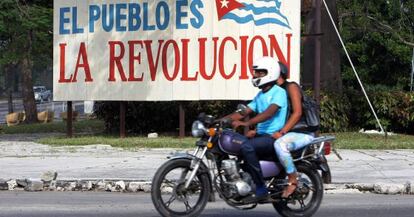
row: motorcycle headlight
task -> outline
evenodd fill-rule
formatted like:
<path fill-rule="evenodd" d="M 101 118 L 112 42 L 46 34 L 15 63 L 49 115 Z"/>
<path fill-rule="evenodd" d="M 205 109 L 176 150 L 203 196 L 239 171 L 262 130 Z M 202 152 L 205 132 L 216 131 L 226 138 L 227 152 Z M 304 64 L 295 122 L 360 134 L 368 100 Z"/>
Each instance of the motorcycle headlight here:
<path fill-rule="evenodd" d="M 201 121 L 194 121 L 192 125 L 192 136 L 195 137 L 200 137 L 204 135 L 206 131 L 206 129 L 204 125 Z"/>

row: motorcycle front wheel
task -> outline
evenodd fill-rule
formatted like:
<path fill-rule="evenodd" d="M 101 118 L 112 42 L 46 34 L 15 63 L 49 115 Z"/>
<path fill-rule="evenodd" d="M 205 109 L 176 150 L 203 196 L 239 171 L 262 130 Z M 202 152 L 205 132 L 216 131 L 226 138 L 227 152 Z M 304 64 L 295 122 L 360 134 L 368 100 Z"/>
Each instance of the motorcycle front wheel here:
<path fill-rule="evenodd" d="M 152 184 L 151 197 L 156 210 L 164 217 L 187 217 L 198 216 L 204 209 L 208 200 L 210 192 L 210 180 L 207 173 L 198 172 L 190 184 L 188 188 L 185 188 L 185 183 L 188 179 L 191 172 L 190 170 L 191 160 L 186 158 L 176 159 L 168 161 L 161 166 L 157 171 L 153 179 Z"/>
<path fill-rule="evenodd" d="M 285 200 L 278 202 L 273 203 L 274 207 L 279 214 L 284 217 L 308 217 L 313 215 L 318 209 L 322 201 L 323 195 L 323 182 L 321 177 L 317 171 L 313 170 L 310 166 L 304 165 L 297 165 L 297 170 L 299 179 L 298 182 L 298 187 L 289 200 Z"/>

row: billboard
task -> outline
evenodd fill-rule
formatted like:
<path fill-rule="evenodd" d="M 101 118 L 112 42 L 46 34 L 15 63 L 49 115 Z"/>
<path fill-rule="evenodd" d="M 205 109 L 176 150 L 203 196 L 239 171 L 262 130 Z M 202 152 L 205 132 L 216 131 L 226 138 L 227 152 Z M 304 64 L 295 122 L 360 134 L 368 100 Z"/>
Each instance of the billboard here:
<path fill-rule="evenodd" d="M 251 100 L 258 91 L 251 83 L 251 65 L 256 58 L 263 56 L 271 56 L 278 60 L 287 64 L 290 69 L 290 80 L 299 81 L 300 43 L 300 0 L 137 0 L 54 0 L 54 61 L 53 66 L 54 100 L 61 101 L 89 100 L 134 101 L 208 100 Z"/>

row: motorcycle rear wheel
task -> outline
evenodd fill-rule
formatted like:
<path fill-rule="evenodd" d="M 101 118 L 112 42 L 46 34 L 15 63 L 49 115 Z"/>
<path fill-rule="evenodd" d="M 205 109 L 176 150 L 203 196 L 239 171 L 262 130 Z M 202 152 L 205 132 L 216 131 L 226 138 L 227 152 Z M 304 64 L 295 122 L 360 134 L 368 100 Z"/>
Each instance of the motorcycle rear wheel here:
<path fill-rule="evenodd" d="M 318 209 L 322 201 L 323 195 L 323 182 L 321 177 L 318 172 L 306 165 L 297 165 L 297 171 L 300 178 L 299 182 L 305 183 L 304 187 L 310 190 L 308 191 L 310 192 L 301 194 L 296 192 L 291 196 L 296 199 L 289 201 L 282 201 L 273 203 L 274 207 L 279 214 L 284 217 L 308 217 L 313 215 Z M 299 205 L 301 207 L 296 208 L 295 205 Z M 308 202 L 305 204 L 306 200 Z M 300 186 L 297 187 L 300 188 Z"/>
<path fill-rule="evenodd" d="M 190 185 L 187 189 L 184 188 L 185 182 L 189 178 L 191 161 L 190 159 L 183 158 L 181 159 L 176 159 L 168 161 L 161 166 L 157 171 L 153 179 L 152 184 L 151 197 L 156 210 L 164 217 L 190 217 L 197 216 L 202 212 L 206 205 L 210 194 L 210 181 L 207 173 L 197 173 Z"/>

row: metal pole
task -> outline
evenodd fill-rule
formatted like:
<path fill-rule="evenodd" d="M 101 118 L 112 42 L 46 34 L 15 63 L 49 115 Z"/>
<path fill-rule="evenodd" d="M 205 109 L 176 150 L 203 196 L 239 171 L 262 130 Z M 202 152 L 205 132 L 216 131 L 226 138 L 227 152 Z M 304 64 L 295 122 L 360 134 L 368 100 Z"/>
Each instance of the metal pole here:
<path fill-rule="evenodd" d="M 185 136 L 185 111 L 181 102 L 179 105 L 179 136 L 180 138 L 184 138 Z"/>
<path fill-rule="evenodd" d="M 413 90 L 414 75 L 414 47 L 413 49 L 413 53 L 412 62 L 412 66 L 411 79 L 410 88 L 410 92 L 414 91 Z"/>
<path fill-rule="evenodd" d="M 72 101 L 68 101 L 67 104 L 67 137 L 71 138 L 73 135 L 73 127 L 72 122 L 73 116 Z"/>
<path fill-rule="evenodd" d="M 318 35 L 314 38 L 315 40 L 315 49 L 314 78 L 314 97 L 317 103 L 320 104 L 320 82 L 321 62 L 321 43 L 319 34 L 321 33 L 321 0 L 315 0 L 315 34 Z"/>
<path fill-rule="evenodd" d="M 125 138 L 126 136 L 126 129 L 125 125 L 126 125 L 125 119 L 126 115 L 126 104 L 123 100 L 121 103 L 120 101 L 120 138 Z"/>
<path fill-rule="evenodd" d="M 387 137 L 387 133 L 384 129 L 374 109 L 366 91 L 359 76 L 357 72 L 350 56 L 343 40 L 335 23 L 331 13 L 328 6 L 326 2 L 326 0 L 323 0 L 326 10 L 329 16 L 333 26 L 335 30 L 343 48 L 348 59 L 356 77 L 361 88 L 367 101 L 374 116 L 381 130 L 381 132 L 384 132 L 385 137 Z"/>

